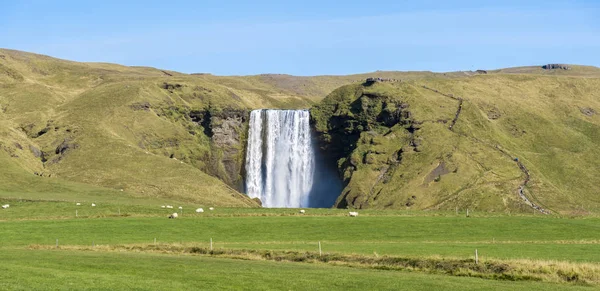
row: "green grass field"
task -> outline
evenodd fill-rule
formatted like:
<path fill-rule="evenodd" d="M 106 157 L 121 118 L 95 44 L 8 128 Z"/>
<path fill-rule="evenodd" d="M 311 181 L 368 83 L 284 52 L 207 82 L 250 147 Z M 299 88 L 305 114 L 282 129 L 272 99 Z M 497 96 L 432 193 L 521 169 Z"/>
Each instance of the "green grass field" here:
<path fill-rule="evenodd" d="M 166 219 L 168 214 L 179 209 L 162 209 L 160 203 L 99 203 L 93 208 L 88 203 L 77 206 L 72 202 L 18 201 L 2 200 L 11 204 L 10 208 L 0 210 L 0 289 L 83 289 L 244 289 L 329 290 L 333 289 L 442 290 L 530 290 L 592 289 L 598 287 L 598 281 L 583 278 L 597 278 L 598 274 L 582 275 L 600 269 L 600 217 L 572 218 L 526 215 L 492 215 L 484 213 L 473 213 L 467 218 L 464 213 L 412 211 L 363 211 L 355 218 L 346 216 L 347 211 L 334 209 L 307 209 L 303 216 L 295 209 L 217 208 L 210 212 L 207 205 L 183 204 L 183 216 L 177 219 Z M 498 262 L 508 264 L 539 265 L 556 264 L 574 272 L 582 272 L 575 282 L 554 282 L 550 279 L 516 277 L 518 281 L 475 278 L 481 275 L 464 272 L 454 276 L 427 269 L 379 269 L 384 266 L 346 263 L 342 258 L 338 263 L 309 260 L 297 262 L 237 254 L 228 257 L 186 253 L 176 248 L 196 247 L 209 249 L 211 238 L 214 250 L 284 252 L 292 251 L 298 254 L 317 254 L 319 241 L 325 255 L 365 258 L 411 258 L 417 260 L 462 260 L 472 265 L 476 248 L 483 264 Z M 205 207 L 205 213 L 192 212 L 198 206 Z"/>
<path fill-rule="evenodd" d="M 473 278 L 455 277 L 417 273 L 359 269 L 346 267 L 308 264 L 240 260 L 157 254 L 129 253 L 101 253 L 54 251 L 25 251 L 0 252 L 0 280 L 0 290 L 36 290 L 59 289 L 86 290 L 214 290 L 232 289 L 261 290 L 525 290 L 563 290 L 566 286 L 548 283 L 495 281 Z M 569 290 L 592 290 L 581 286 L 569 286 Z"/>

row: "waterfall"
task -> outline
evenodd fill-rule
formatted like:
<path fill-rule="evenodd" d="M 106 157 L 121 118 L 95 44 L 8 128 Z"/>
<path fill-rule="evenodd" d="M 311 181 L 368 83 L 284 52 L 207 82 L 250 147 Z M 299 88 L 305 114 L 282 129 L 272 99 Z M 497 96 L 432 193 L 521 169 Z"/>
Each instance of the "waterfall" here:
<path fill-rule="evenodd" d="M 315 154 L 312 146 L 309 119 L 309 112 L 305 110 L 253 110 L 250 115 L 246 162 L 246 192 L 248 196 L 260 198 L 264 207 L 309 207 L 309 195 L 312 189 L 315 170 Z"/>

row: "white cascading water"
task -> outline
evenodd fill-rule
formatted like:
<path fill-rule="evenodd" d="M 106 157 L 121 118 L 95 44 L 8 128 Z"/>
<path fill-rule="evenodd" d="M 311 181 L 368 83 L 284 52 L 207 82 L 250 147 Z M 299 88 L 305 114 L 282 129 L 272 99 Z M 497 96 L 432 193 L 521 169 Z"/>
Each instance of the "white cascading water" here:
<path fill-rule="evenodd" d="M 315 157 L 311 142 L 311 135 L 309 121 L 310 116 L 308 110 L 255 110 L 250 113 L 249 132 L 246 161 L 246 191 L 248 196 L 260 199 L 264 207 L 285 207 L 296 208 L 309 206 L 309 194 L 312 188 L 315 169 Z"/>

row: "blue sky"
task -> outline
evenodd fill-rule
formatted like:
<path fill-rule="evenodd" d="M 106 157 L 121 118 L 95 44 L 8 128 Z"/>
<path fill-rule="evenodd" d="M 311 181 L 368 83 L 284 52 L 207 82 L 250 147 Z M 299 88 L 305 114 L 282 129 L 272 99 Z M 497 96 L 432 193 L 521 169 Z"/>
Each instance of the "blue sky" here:
<path fill-rule="evenodd" d="M 269 73 L 284 73 L 298 75 L 346 74 L 383 70 L 418 70 L 443 71 L 488 69 L 549 63 L 567 63 L 600 66 L 600 0 L 578 1 L 427 1 L 366 1 L 240 1 L 125 1 L 80 1 L 4 1 L 0 14 L 0 47 L 34 52 L 77 61 L 107 62 L 158 67 L 187 73 L 206 72 L 222 75 L 239 75 Z"/>

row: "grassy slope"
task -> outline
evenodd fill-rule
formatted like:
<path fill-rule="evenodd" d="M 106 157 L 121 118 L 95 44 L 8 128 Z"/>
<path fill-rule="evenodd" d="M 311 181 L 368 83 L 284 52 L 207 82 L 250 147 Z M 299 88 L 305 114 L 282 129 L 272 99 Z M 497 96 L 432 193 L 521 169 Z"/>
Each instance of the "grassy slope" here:
<path fill-rule="evenodd" d="M 2 142 L 0 157 L 6 166 L 1 169 L 0 192 L 9 197 L 22 197 L 21 192 L 34 192 L 52 185 L 64 185 L 59 192 L 95 192 L 98 185 L 105 192 L 123 191 L 131 196 L 142 197 L 159 197 L 215 205 L 250 206 L 255 204 L 217 179 L 199 170 L 208 167 L 202 158 L 211 151 L 209 140 L 203 133 L 202 128 L 194 129 L 179 121 L 180 116 L 170 108 L 204 109 L 209 108 L 241 108 L 272 107 L 288 103 L 308 104 L 303 97 L 278 95 L 273 97 L 254 92 L 254 88 L 231 88 L 194 76 L 172 73 L 168 77 L 164 72 L 150 68 L 134 68 L 108 64 L 85 64 L 59 60 L 43 56 L 7 50 L 0 50 L 0 60 L 0 134 Z M 55 149 L 65 140 L 78 147 L 63 156 L 55 153 Z M 44 165 L 30 150 L 30 146 L 40 149 L 48 160 Z M 70 184 L 64 180 L 93 185 L 89 189 L 68 189 Z M 168 91 L 159 87 L 165 82 L 183 85 L 181 89 Z M 39 199 L 57 199 L 53 192 L 44 190 L 40 195 L 29 197 Z M 135 110 L 129 105 L 151 103 L 151 110 Z M 168 159 L 172 153 L 178 160 Z M 196 135 L 189 134 L 190 130 L 197 131 Z M 32 176 L 38 172 L 45 177 Z M 25 189 L 25 181 L 32 183 Z M 38 137 L 40 131 L 48 131 Z"/>
<path fill-rule="evenodd" d="M 462 116 L 456 126 L 456 131 L 469 136 L 474 136 L 487 143 L 499 145 L 521 161 L 531 171 L 532 179 L 528 185 L 527 194 L 540 204 L 549 209 L 557 211 L 598 211 L 600 207 L 600 188 L 599 177 L 595 174 L 600 167 L 600 163 L 597 158 L 600 154 L 600 115 L 586 116 L 580 112 L 580 108 L 600 108 L 600 94 L 597 89 L 600 84 L 600 78 L 579 78 L 562 76 L 542 77 L 530 75 L 501 75 L 499 76 L 482 76 L 452 82 L 438 81 L 426 83 L 442 91 L 455 94 L 466 99 Z M 491 111 L 500 112 L 500 118 L 493 120 L 488 119 L 487 114 Z"/>
<path fill-rule="evenodd" d="M 367 87 L 357 84 L 336 90 L 312 111 L 319 131 L 327 133 L 333 130 L 331 119 L 361 116 L 362 109 L 340 109 L 362 102 L 363 106 L 376 106 L 374 116 L 381 112 L 377 99 L 361 97 L 365 93 L 409 104 L 413 122 L 421 123 L 413 138 L 420 142 L 417 153 L 412 146 L 410 133 L 399 125 L 389 130 L 362 132 L 353 152 L 347 158 L 356 169 L 352 174 L 345 192 L 347 201 L 354 207 L 404 207 L 453 209 L 458 208 L 483 209 L 497 211 L 531 211 L 516 194 L 519 186 L 526 177 L 511 157 L 518 157 L 531 173 L 532 178 L 524 192 L 533 202 L 552 211 L 570 213 L 600 210 L 600 184 L 596 173 L 600 166 L 596 157 L 600 156 L 600 115 L 586 116 L 580 112 L 580 108 L 600 108 L 600 97 L 596 88 L 600 86 L 600 79 L 563 76 L 493 74 L 459 78 L 428 78 L 398 83 L 380 83 Z M 458 108 L 459 101 L 448 97 L 463 98 L 462 109 L 455 126 L 449 131 L 449 126 Z M 443 162 L 448 173 L 442 173 L 438 182 L 434 181 L 437 175 L 434 169 Z M 390 165 L 400 149 L 404 150 L 399 165 Z M 346 177 L 350 177 L 347 166 L 342 166 Z M 440 91 L 426 90 L 423 86 Z"/>

